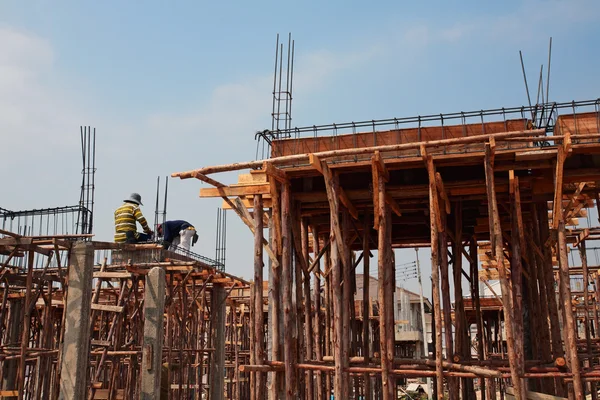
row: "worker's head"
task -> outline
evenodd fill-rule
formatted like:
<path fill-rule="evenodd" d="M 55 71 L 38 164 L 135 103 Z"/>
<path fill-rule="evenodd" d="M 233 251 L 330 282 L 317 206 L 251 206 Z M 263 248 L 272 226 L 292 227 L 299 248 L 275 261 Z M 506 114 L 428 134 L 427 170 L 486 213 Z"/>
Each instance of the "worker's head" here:
<path fill-rule="evenodd" d="M 124 200 L 126 202 L 130 202 L 139 205 L 143 205 L 143 204 L 141 200 L 141 195 L 137 193 L 132 193 L 129 198 Z"/>
<path fill-rule="evenodd" d="M 163 234 L 163 229 L 162 224 L 158 224 L 156 229 L 159 236 L 162 236 Z"/>

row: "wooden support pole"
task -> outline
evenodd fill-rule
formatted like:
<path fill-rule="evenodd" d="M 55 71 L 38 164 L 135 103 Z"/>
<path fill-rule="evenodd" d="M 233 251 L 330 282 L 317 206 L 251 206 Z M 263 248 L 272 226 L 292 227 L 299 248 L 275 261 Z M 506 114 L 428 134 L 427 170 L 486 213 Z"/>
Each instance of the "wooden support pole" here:
<path fill-rule="evenodd" d="M 350 214 L 345 208 L 342 212 L 342 236 L 340 241 L 347 244 L 343 246 L 342 259 L 346 261 L 342 263 L 342 313 L 342 353 L 344 368 L 348 368 L 351 346 L 351 333 L 352 329 L 350 321 L 354 301 L 354 297 L 352 291 L 352 274 L 354 271 L 352 260 L 352 254 L 348 243 L 346 243 L 350 235 Z M 350 379 L 347 373 L 344 371 L 344 379 L 347 383 L 346 385 L 347 389 L 343 393 L 344 398 L 349 398 L 350 394 Z"/>
<path fill-rule="evenodd" d="M 213 284 L 211 295 L 210 335 L 211 335 L 214 351 L 210 358 L 210 379 L 209 398 L 212 400 L 224 400 L 224 377 L 225 355 L 225 338 L 226 302 L 227 294 L 223 285 L 219 284 Z"/>
<path fill-rule="evenodd" d="M 462 203 L 459 201 L 454 204 L 454 220 L 455 236 L 453 251 L 454 258 L 453 267 L 453 276 L 455 304 L 454 308 L 455 312 L 456 353 L 460 355 L 462 360 L 467 360 L 471 358 L 471 348 L 468 333 L 468 326 L 465 313 L 462 284 L 462 260 L 463 247 L 462 238 L 463 234 L 462 207 Z M 471 398 L 475 396 L 473 380 L 465 378 L 461 378 L 461 394 L 464 399 Z"/>
<path fill-rule="evenodd" d="M 552 355 L 554 359 L 563 358 L 565 354 L 563 349 L 558 312 L 558 307 L 555 289 L 555 282 L 552 263 L 552 253 L 550 247 L 543 245 L 542 250 L 544 257 L 542 268 L 542 276 L 545 281 L 546 296 L 549 312 L 549 318 L 551 330 Z M 540 244 L 548 242 L 549 238 L 549 222 L 546 202 L 541 202 L 536 205 L 540 234 Z M 566 396 L 565 386 L 562 380 L 555 380 L 556 394 L 560 396 Z"/>
<path fill-rule="evenodd" d="M 291 220 L 290 215 L 291 201 L 290 184 L 284 184 L 281 197 L 282 219 L 282 268 L 283 294 L 283 322 L 285 377 L 285 398 L 288 400 L 296 399 L 297 393 L 296 360 L 294 348 L 295 345 L 294 340 L 295 321 L 293 321 L 292 298 L 292 285 L 293 281 L 292 268 L 292 257 L 291 250 L 293 247 Z"/>
<path fill-rule="evenodd" d="M 314 336 L 313 343 L 314 341 L 315 359 L 319 361 L 323 360 L 323 339 L 321 325 L 321 282 L 319 273 L 314 273 L 314 280 L 313 293 L 314 315 L 313 324 Z M 326 400 L 327 395 L 324 391 L 323 378 L 322 372 L 316 370 L 315 375 L 315 381 L 316 385 L 315 390 L 317 400 Z M 319 271 L 320 267 L 317 255 L 321 253 L 319 247 L 319 235 L 317 227 L 313 225 L 311 228 L 313 239 L 313 247 L 314 257 L 316 261 L 317 271 Z"/>
<path fill-rule="evenodd" d="M 371 357 L 370 319 L 370 272 L 369 239 L 371 226 L 370 223 L 370 214 L 366 213 L 364 217 L 364 230 L 362 239 L 363 269 L 363 288 L 362 299 L 363 297 L 362 311 L 363 317 L 362 322 L 363 356 L 368 359 Z M 371 385 L 371 380 L 369 374 L 364 374 L 364 400 L 372 400 Z"/>
<path fill-rule="evenodd" d="M 578 246 L 583 270 L 584 298 L 584 315 L 585 333 L 586 345 L 589 355 L 587 368 L 593 367 L 593 353 L 591 341 L 590 327 L 589 314 L 590 310 L 589 305 L 589 276 L 587 260 L 586 243 L 587 242 L 583 241 Z M 593 382 L 588 382 L 588 389 L 591 394 L 592 400 L 597 400 L 597 393 L 596 384 Z"/>
<path fill-rule="evenodd" d="M 141 375 L 141 392 L 140 399 L 145 400 L 159 400 L 161 393 L 162 351 L 164 336 L 163 326 L 164 318 L 164 309 L 166 289 L 165 270 L 159 267 L 153 267 L 146 277 L 144 296 L 144 334 Z"/>
<path fill-rule="evenodd" d="M 506 269 L 504 263 L 504 255 L 502 241 L 502 232 L 496 198 L 494 173 L 493 169 L 492 152 L 490 144 L 486 142 L 485 149 L 485 169 L 486 183 L 488 195 L 488 211 L 491 217 L 490 236 L 494 238 L 493 242 L 494 246 L 492 250 L 496 259 L 502 292 L 502 297 L 508 353 L 512 380 L 515 388 L 515 398 L 518 400 L 526 400 L 526 392 L 522 378 L 519 373 L 519 363 L 515 349 L 512 297 Z"/>
<path fill-rule="evenodd" d="M 282 343 L 284 342 L 283 337 L 283 317 L 282 300 L 281 277 L 282 271 L 281 255 L 281 251 L 272 251 L 278 254 L 279 260 L 278 264 L 269 262 L 269 307 L 268 320 L 270 332 L 269 339 L 271 342 L 271 355 L 270 359 L 273 361 L 283 361 Z M 276 400 L 284 397 L 283 385 L 284 379 L 283 372 L 276 371 L 270 374 L 271 378 L 269 389 L 269 400 Z M 279 206 L 275 209 L 275 200 L 273 197 L 273 207 L 271 211 L 269 237 L 271 246 L 276 248 L 278 246 L 276 237 L 279 235 L 279 243 L 281 243 L 281 224 L 279 234 L 275 226 L 275 220 L 281 221 L 281 210 Z M 279 204 L 279 190 L 277 193 L 277 204 Z"/>
<path fill-rule="evenodd" d="M 378 291 L 380 326 L 380 342 L 383 396 L 383 400 L 392 400 L 395 396 L 395 380 L 391 373 L 393 367 L 392 362 L 394 354 L 394 330 L 393 297 L 395 281 L 393 270 L 391 248 L 391 214 L 385 199 L 385 178 L 380 172 L 375 159 L 372 159 L 372 168 L 373 181 L 378 183 L 373 189 L 375 208 L 375 219 L 379 221 L 376 225 L 378 232 L 378 265 L 379 287 Z"/>
<path fill-rule="evenodd" d="M 471 288 L 471 296 L 474 308 L 475 308 L 475 313 L 477 332 L 477 350 L 478 360 L 481 361 L 485 360 L 483 323 L 479 295 L 479 284 L 477 252 L 477 241 L 475 236 L 471 236 L 469 243 L 470 266 Z M 487 379 L 480 379 L 480 387 L 481 399 L 486 399 L 486 383 Z"/>
<path fill-rule="evenodd" d="M 584 397 L 584 389 L 581 378 L 579 359 L 577 352 L 576 339 L 576 326 L 571 303 L 571 298 L 569 268 L 567 250 L 565 226 L 562 204 L 563 180 L 563 168 L 566 155 L 562 146 L 558 146 L 558 150 L 555 174 L 555 191 L 553 215 L 552 214 L 553 227 L 558 228 L 557 252 L 559 260 L 559 289 L 561 300 L 563 304 L 563 323 L 566 338 L 565 343 L 566 352 L 570 362 L 570 367 L 573 374 L 573 387 L 576 400 L 582 400 Z"/>
<path fill-rule="evenodd" d="M 438 400 L 445 398 L 444 393 L 444 383 L 442 361 L 443 363 L 442 346 L 442 330 L 441 305 L 439 287 L 439 266 L 440 262 L 439 257 L 439 230 L 438 221 L 440 212 L 435 177 L 435 170 L 432 158 L 424 153 L 422 149 L 422 154 L 425 158 L 429 179 L 429 208 L 431 241 L 432 288 L 433 305 L 435 336 L 434 334 L 435 348 L 436 374 L 436 394 Z"/>
<path fill-rule="evenodd" d="M 263 280 L 263 233 L 264 229 L 263 222 L 263 202 L 262 195 L 254 195 L 254 222 L 255 226 L 254 239 L 254 319 L 254 337 L 255 365 L 262 365 L 265 359 L 264 342 Z M 256 399 L 260 400 L 265 398 L 265 394 L 264 388 L 266 384 L 266 379 L 265 374 L 257 371 L 255 379 L 256 387 Z"/>
<path fill-rule="evenodd" d="M 514 177 L 514 171 L 509 171 L 509 189 L 511 205 L 511 242 L 512 250 L 511 267 L 512 295 L 514 330 L 515 354 L 518 365 L 518 372 L 521 377 L 524 373 L 524 341 L 523 318 L 523 275 L 521 239 L 522 234 L 522 223 L 518 224 L 521 217 L 521 210 L 518 177 Z"/>
<path fill-rule="evenodd" d="M 439 231 L 438 242 L 439 248 L 440 270 L 443 313 L 444 330 L 444 334 L 446 349 L 446 356 L 447 360 L 452 360 L 454 353 L 454 343 L 452 319 L 451 315 L 452 309 L 450 294 L 448 252 L 448 238 L 446 233 L 447 227 L 447 217 L 445 211 L 440 209 L 441 218 L 443 229 Z M 459 380 L 450 376 L 447 380 L 448 384 L 449 398 L 451 400 L 458 399 L 460 391 L 459 386 Z"/>
<path fill-rule="evenodd" d="M 294 344 L 295 358 L 298 363 L 303 363 L 305 359 L 305 347 L 303 307 L 303 272 L 306 273 L 307 267 L 305 268 L 307 264 L 302 251 L 301 226 L 301 220 L 298 202 L 292 206 L 292 233 L 294 241 L 293 245 L 294 251 L 293 263 L 294 285 L 294 318 L 295 322 L 294 335 Z M 305 375 L 296 369 L 297 379 L 298 397 L 303 398 L 306 390 Z"/>
<path fill-rule="evenodd" d="M 314 359 L 313 356 L 313 340 L 312 317 L 310 278 L 310 274 L 308 273 L 304 275 L 303 286 L 304 308 L 304 328 L 306 356 L 306 360 Z M 307 218 L 302 218 L 301 223 L 301 232 L 302 252 L 305 260 L 309 260 L 309 235 L 308 222 Z M 313 372 L 309 370 L 305 371 L 306 391 L 306 396 L 307 400 L 314 400 L 315 396 L 314 397 L 315 390 L 313 380 Z"/>

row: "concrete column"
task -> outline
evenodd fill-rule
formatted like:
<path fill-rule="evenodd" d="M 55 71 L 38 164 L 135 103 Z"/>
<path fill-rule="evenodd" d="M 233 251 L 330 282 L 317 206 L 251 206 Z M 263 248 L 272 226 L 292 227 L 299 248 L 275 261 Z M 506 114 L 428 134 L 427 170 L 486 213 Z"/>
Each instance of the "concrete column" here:
<path fill-rule="evenodd" d="M 85 242 L 77 242 L 72 246 L 68 276 L 68 288 L 65 309 L 66 314 L 64 340 L 63 344 L 59 400 L 74 400 L 86 398 L 86 381 L 88 370 L 90 335 L 89 322 L 90 324 L 94 250 L 91 243 Z"/>
<path fill-rule="evenodd" d="M 9 318 L 7 329 L 7 337 L 4 345 L 9 344 L 16 347 L 20 341 L 22 335 L 23 321 L 23 298 L 20 299 L 10 299 Z M 16 382 L 19 360 L 9 360 L 4 362 L 3 371 L 3 379 L 2 386 L 3 390 L 17 390 L 17 382 Z"/>
<path fill-rule="evenodd" d="M 166 287 L 165 280 L 165 273 L 164 269 L 154 266 L 146 277 L 144 305 L 144 329 L 143 352 L 141 378 L 141 400 L 160 400 L 161 380 L 162 351 L 164 336 L 163 328 Z"/>
<path fill-rule="evenodd" d="M 214 284 L 212 289 L 211 298 L 211 336 L 213 343 L 214 352 L 211 358 L 210 369 L 210 383 L 209 400 L 224 400 L 224 369 L 225 339 L 226 293 L 224 287 L 219 284 Z"/>

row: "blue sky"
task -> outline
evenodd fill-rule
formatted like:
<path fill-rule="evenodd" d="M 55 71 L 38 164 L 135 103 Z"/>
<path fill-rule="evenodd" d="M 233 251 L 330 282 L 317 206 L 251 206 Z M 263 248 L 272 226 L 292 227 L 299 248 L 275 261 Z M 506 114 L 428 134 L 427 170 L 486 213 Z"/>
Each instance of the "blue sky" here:
<path fill-rule="evenodd" d="M 6 0 L 0 4 L 0 164 L 3 180 L 14 185 L 10 191 L 5 183 L 0 206 L 15 210 L 77 203 L 80 179 L 79 125 L 97 127 L 98 153 L 96 232 L 98 240 L 112 240 L 112 210 L 132 191 L 140 192 L 146 201 L 145 213 L 152 219 L 156 176 L 187 169 L 253 159 L 255 155 L 254 131 L 270 127 L 272 72 L 276 34 L 292 32 L 296 43 L 294 91 L 294 124 L 298 126 L 522 105 L 526 102 L 518 54 L 523 49 L 530 86 L 535 86 L 540 65 L 546 62 L 549 36 L 554 37 L 550 100 L 563 101 L 600 98 L 599 64 L 600 2 L 592 0 L 377 2 L 240 2 L 134 2 L 30 1 L 26 3 Z M 219 201 L 197 199 L 200 182 L 171 180 L 168 217 L 188 219 L 200 229 L 200 253 L 213 257 L 216 211 Z M 232 213 L 229 218 L 228 269 L 247 278 L 251 276 L 252 244 L 250 234 Z M 235 181 L 235 175 L 216 176 L 227 184 Z"/>

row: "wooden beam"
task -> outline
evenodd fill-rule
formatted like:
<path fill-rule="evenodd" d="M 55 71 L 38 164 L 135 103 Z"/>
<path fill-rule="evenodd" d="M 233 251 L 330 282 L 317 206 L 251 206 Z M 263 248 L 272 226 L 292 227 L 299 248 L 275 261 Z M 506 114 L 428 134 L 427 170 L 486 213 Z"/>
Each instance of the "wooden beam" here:
<path fill-rule="evenodd" d="M 285 183 L 288 182 L 288 178 L 286 172 L 276 167 L 271 163 L 267 162 L 263 162 L 263 170 L 268 177 L 271 177 L 275 179 L 281 183 Z"/>
<path fill-rule="evenodd" d="M 317 155 L 311 153 L 310 155 L 309 153 L 309 162 L 313 167 L 314 168 L 322 174 L 323 174 L 323 170 L 321 165 L 321 161 Z"/>
<path fill-rule="evenodd" d="M 270 188 L 268 184 L 261 184 L 259 185 L 233 186 L 227 186 L 212 188 L 204 188 L 200 189 L 200 198 L 221 197 L 245 196 L 263 194 L 261 195 L 270 194 Z"/>
<path fill-rule="evenodd" d="M 348 210 L 351 216 L 356 220 L 358 220 L 358 212 L 356 208 L 352 203 L 352 201 L 351 201 L 342 187 L 339 187 L 339 197 L 341 202 Z"/>
<path fill-rule="evenodd" d="M 451 206 L 450 201 L 444 187 L 443 181 L 440 173 L 436 171 L 435 176 L 436 184 L 439 196 L 444 200 L 446 214 L 450 214 L 451 212 Z"/>
<path fill-rule="evenodd" d="M 383 160 L 379 151 L 375 151 L 374 154 L 373 159 L 376 166 L 379 172 L 382 176 L 385 182 L 389 182 L 389 172 Z"/>
<path fill-rule="evenodd" d="M 249 212 L 238 197 L 230 204 L 234 210 L 242 220 L 248 227 L 253 234 L 255 233 L 255 226 L 252 218 Z M 271 248 L 267 240 L 263 238 L 263 245 L 265 249 L 275 268 L 278 268 L 280 264 L 277 257 Z"/>
<path fill-rule="evenodd" d="M 386 191 L 385 196 L 386 203 L 390 206 L 390 207 L 393 212 L 398 216 L 402 216 L 401 208 L 394 198 L 388 193 Z"/>

